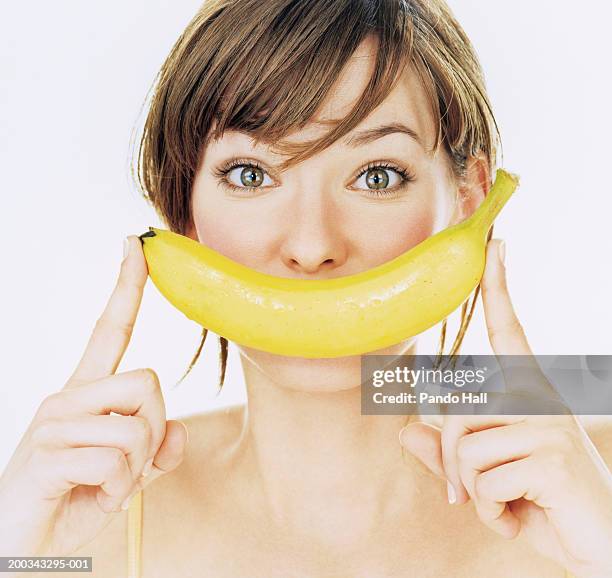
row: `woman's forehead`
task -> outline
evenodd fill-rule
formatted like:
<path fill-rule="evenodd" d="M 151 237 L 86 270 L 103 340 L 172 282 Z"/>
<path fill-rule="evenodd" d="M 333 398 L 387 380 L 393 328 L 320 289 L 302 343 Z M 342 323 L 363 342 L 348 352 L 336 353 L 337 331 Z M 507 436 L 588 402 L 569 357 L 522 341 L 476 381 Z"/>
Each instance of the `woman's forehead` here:
<path fill-rule="evenodd" d="M 433 114 L 426 93 L 418 76 L 411 67 L 407 67 L 385 100 L 348 134 L 342 140 L 343 146 L 353 140 L 353 136 L 368 130 L 393 125 L 402 125 L 408 130 L 402 131 L 411 133 L 428 154 L 433 154 L 432 148 L 435 135 Z M 319 110 L 306 125 L 289 132 L 282 140 L 288 143 L 300 143 L 321 138 L 333 126 L 338 124 L 357 102 L 369 78 L 370 71 L 365 57 L 351 62 L 325 99 Z M 216 143 L 230 145 L 252 140 L 246 131 L 228 128 Z M 267 108 L 258 112 L 256 117 L 263 117 L 271 111 Z"/>
<path fill-rule="evenodd" d="M 316 141 L 323 137 L 346 117 L 355 106 L 366 89 L 375 72 L 378 46 L 378 39 L 373 36 L 367 36 L 359 45 L 344 65 L 335 81 L 312 116 L 308 121 L 287 130 L 282 137 L 271 143 L 260 137 L 260 142 L 272 150 L 275 144 L 290 145 Z M 405 124 L 429 156 L 434 154 L 433 147 L 435 136 L 434 112 L 418 73 L 410 63 L 406 63 L 387 97 L 355 127 L 341 139 L 340 146 L 344 145 L 351 140 L 352 135 L 365 130 L 397 123 Z M 210 144 L 234 145 L 249 144 L 250 133 L 237 126 L 225 126 L 225 132 L 219 136 L 218 141 L 213 140 Z M 272 112 L 269 105 L 254 113 L 251 119 L 264 119 Z M 233 94 L 237 89 L 238 79 L 234 79 L 228 93 Z M 229 94 L 225 92 L 223 99 L 227 101 Z M 209 134 L 216 132 L 214 127 Z M 260 123 L 252 123 L 257 127 Z M 256 127 L 252 133 L 258 132 Z"/>
<path fill-rule="evenodd" d="M 400 123 L 412 129 L 418 136 L 427 150 L 431 150 L 435 136 L 435 128 L 433 114 L 426 92 L 416 72 L 411 67 L 407 67 L 382 103 L 367 116 L 352 132 L 356 133 L 368 129 L 396 123 Z M 338 85 L 330 93 L 322 105 L 321 110 L 307 126 L 310 132 L 308 138 L 320 137 L 332 124 L 338 124 L 357 102 L 369 78 L 356 70 L 366 68 L 365 62 L 356 60 L 351 66 L 350 72 L 355 72 L 354 77 L 361 77 L 362 82 L 358 84 L 347 79 L 350 75 L 339 79 Z"/>
<path fill-rule="evenodd" d="M 328 129 L 348 115 L 359 99 L 375 71 L 376 59 L 376 40 L 368 36 L 358 47 L 349 59 L 321 105 L 307 126 L 311 132 L 308 138 L 318 138 Z M 395 85 L 382 103 L 365 118 L 355 130 L 401 121 L 414 128 L 426 144 L 432 146 L 435 135 L 433 112 L 421 80 L 413 66 L 408 63 L 404 68 Z"/>

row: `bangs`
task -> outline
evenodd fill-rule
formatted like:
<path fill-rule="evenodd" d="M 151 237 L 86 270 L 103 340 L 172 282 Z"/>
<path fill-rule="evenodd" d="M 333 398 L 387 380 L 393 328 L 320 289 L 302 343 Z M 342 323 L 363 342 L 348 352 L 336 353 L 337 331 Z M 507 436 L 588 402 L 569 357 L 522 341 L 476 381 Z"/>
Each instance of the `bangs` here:
<path fill-rule="evenodd" d="M 483 74 L 473 46 L 443 0 L 206 0 L 173 47 L 154 80 L 154 90 L 133 170 L 137 185 L 172 231 L 184 232 L 192 220 L 190 201 L 192 185 L 204 151 L 211 140 L 219 140 L 228 129 L 247 133 L 255 144 L 266 144 L 286 160 L 279 166 L 280 172 L 325 149 L 349 133 L 386 100 L 408 66 L 413 67 L 425 91 L 435 127 L 435 139 L 430 152 L 435 153 L 442 143 L 450 155 L 455 176 L 463 176 L 468 156 L 483 153 L 492 169 L 496 161 L 499 131 L 487 97 Z M 358 101 L 344 118 L 325 121 L 315 118 L 357 49 L 370 36 L 377 42 L 372 73 Z M 331 129 L 318 139 L 298 143 L 282 141 L 289 135 L 315 121 Z"/>
<path fill-rule="evenodd" d="M 221 56 L 226 67 L 220 67 L 216 75 L 209 75 L 209 81 L 217 85 L 218 102 L 214 109 L 214 123 L 209 127 L 203 145 L 211 139 L 219 139 L 227 129 L 240 130 L 250 135 L 256 143 L 272 144 L 279 153 L 290 157 L 278 167 L 281 171 L 328 147 L 361 123 L 390 93 L 410 59 L 412 47 L 412 27 L 403 2 L 369 2 L 365 0 L 342 2 L 332 0 L 325 2 L 285 1 L 281 10 L 276 2 L 265 2 L 277 6 L 263 13 L 254 26 L 247 47 L 242 38 L 240 51 L 236 46 L 235 57 Z M 374 69 L 365 89 L 349 114 L 339 121 L 317 122 L 334 127 L 321 138 L 301 143 L 283 143 L 282 139 L 288 134 L 307 125 L 313 118 L 358 46 L 371 33 L 378 40 Z M 225 8 L 224 18 L 231 20 L 232 5 Z M 241 3 L 240 11 L 243 15 L 246 7 Z"/>
<path fill-rule="evenodd" d="M 483 72 L 472 44 L 444 0 L 203 0 L 201 7 L 174 44 L 151 86 L 153 94 L 131 173 L 138 188 L 170 230 L 183 235 L 193 234 L 194 222 L 191 208 L 192 188 L 202 155 L 211 139 L 220 139 L 226 130 L 236 130 L 250 135 L 255 144 L 265 143 L 289 158 L 278 168 L 282 171 L 326 148 L 353 130 L 389 96 L 407 66 L 412 66 L 424 88 L 436 129 L 432 153 L 442 144 L 451 157 L 454 175 L 460 178 L 465 174 L 467 157 L 482 153 L 492 171 L 496 163 L 499 132 L 487 95 Z M 284 143 L 282 139 L 312 122 L 356 50 L 369 35 L 378 41 L 373 71 L 358 101 L 344 118 L 321 123 L 332 128 L 319 139 L 298 143 Z M 449 355 L 458 353 L 479 293 L 478 284 L 470 307 L 467 299 L 462 306 L 460 328 Z M 228 340 L 220 336 L 221 387 L 225 373 Z M 443 354 L 446 336 L 446 318 L 442 324 L 438 360 Z M 196 361 L 206 337 L 207 329 L 187 373 Z"/>

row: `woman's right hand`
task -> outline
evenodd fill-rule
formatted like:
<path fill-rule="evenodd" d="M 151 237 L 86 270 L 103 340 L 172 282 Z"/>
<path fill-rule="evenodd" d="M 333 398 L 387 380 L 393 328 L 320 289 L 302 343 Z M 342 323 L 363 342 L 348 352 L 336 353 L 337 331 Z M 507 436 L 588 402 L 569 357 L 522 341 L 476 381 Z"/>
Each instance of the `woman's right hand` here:
<path fill-rule="evenodd" d="M 44 399 L 0 479 L 0 556 L 67 556 L 94 538 L 128 499 L 158 477 L 176 468 L 182 460 L 187 439 L 187 428 L 179 421 L 166 419 L 165 407 L 157 375 L 150 369 L 139 369 L 115 374 L 132 334 L 148 273 L 140 239 L 136 236 L 129 236 L 129 255 L 123 260 L 117 284 L 102 315 L 98 320 L 78 367 L 63 388 Z M 146 463 L 155 462 L 149 475 L 141 478 Z"/>

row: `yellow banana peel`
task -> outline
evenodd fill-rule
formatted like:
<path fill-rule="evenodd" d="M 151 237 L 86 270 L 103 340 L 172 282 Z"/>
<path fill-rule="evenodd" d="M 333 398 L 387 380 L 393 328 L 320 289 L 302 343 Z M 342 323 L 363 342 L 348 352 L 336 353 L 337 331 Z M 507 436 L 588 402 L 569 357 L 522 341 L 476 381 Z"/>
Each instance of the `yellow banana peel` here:
<path fill-rule="evenodd" d="M 394 259 L 360 273 L 331 279 L 300 279 L 271 276 L 251 269 L 188 237 L 153 227 L 140 236 L 151 279 L 163 296 L 190 319 L 204 327 L 236 343 L 277 354 L 310 358 L 327 358 L 368 353 L 401 342 L 426 330 L 445 318 L 467 299 L 482 277 L 485 264 L 486 237 L 492 222 L 518 186 L 518 177 L 499 168 L 491 189 L 477 210 L 467 219 L 433 235 Z"/>

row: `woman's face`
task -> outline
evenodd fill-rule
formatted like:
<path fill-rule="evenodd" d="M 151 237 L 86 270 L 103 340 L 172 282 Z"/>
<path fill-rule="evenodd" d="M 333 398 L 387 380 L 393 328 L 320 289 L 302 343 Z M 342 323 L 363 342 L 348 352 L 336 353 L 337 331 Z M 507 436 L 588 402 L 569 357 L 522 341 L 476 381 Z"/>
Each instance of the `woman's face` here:
<path fill-rule="evenodd" d="M 211 142 L 202 156 L 192 190 L 192 206 L 195 228 L 188 233 L 191 237 L 232 259 L 260 272 L 281 277 L 308 279 L 327 279 L 359 273 L 393 259 L 438 231 L 463 218 L 464 204 L 455 204 L 458 189 L 452 181 L 448 156 L 442 153 L 432 156 L 430 152 L 434 138 L 434 123 L 424 91 L 409 69 L 389 97 L 352 132 L 327 149 L 279 174 L 275 167 L 282 159 L 265 146 L 254 147 L 249 136 L 238 132 L 226 132 L 220 140 Z M 360 356 L 325 359 L 311 359 L 281 356 L 238 345 L 244 362 L 253 363 L 258 370 L 280 386 L 309 391 L 331 391 L 360 386 Z M 364 89 L 374 65 L 374 44 L 368 39 L 356 51 L 314 123 L 287 138 L 291 142 L 310 140 L 326 132 L 330 128 L 316 125 L 316 121 L 342 118 L 350 109 Z M 377 127 L 404 124 L 409 131 L 386 131 L 357 142 L 347 142 Z M 372 353 L 397 355 L 405 351 L 414 343 L 412 339 Z"/>

